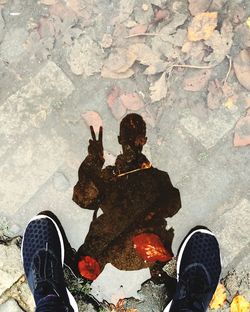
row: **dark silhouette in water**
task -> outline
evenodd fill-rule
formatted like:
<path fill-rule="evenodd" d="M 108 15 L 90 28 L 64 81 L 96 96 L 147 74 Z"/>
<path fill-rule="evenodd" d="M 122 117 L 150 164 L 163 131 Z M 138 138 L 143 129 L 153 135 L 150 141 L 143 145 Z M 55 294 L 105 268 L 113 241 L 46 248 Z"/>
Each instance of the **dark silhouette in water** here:
<path fill-rule="evenodd" d="M 88 154 L 80 166 L 78 173 L 78 181 L 74 188 L 73 200 L 82 208 L 94 210 L 94 216 L 84 243 L 79 249 L 76 254 L 75 260 L 81 275 L 90 280 L 94 280 L 100 273 L 107 263 L 111 263 L 117 268 L 123 270 L 135 270 L 150 267 L 152 278 L 156 280 L 162 268 L 172 255 L 171 245 L 173 237 L 173 230 L 166 231 L 167 223 L 165 219 L 177 213 L 181 206 L 180 195 L 178 189 L 174 188 L 167 173 L 153 167 L 150 162 L 142 152 L 143 147 L 147 140 L 146 133 L 146 124 L 139 114 L 129 114 L 121 121 L 118 141 L 122 146 L 122 154 L 118 155 L 114 166 L 108 166 L 102 169 L 104 164 L 102 137 L 103 133 L 101 126 L 97 140 L 93 127 L 90 127 L 92 137 L 89 141 Z M 97 218 L 97 211 L 100 207 L 104 213 Z"/>

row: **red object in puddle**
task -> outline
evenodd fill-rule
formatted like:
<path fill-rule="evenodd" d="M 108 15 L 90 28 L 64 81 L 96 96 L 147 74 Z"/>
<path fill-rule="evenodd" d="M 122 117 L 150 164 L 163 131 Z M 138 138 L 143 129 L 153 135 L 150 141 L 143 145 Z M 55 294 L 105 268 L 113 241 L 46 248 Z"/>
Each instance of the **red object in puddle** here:
<path fill-rule="evenodd" d="M 98 277 L 101 272 L 100 266 L 98 262 L 93 258 L 89 256 L 84 256 L 83 258 L 82 256 L 78 262 L 78 269 L 81 275 L 85 278 L 90 280 L 94 280 Z"/>
<path fill-rule="evenodd" d="M 167 250 L 164 246 L 160 239 L 156 234 L 150 233 L 145 233 L 134 236 L 132 240 L 134 244 L 134 247 L 138 253 L 145 261 L 152 262 L 158 261 L 163 262 L 167 262 L 172 259 L 172 256 Z"/>

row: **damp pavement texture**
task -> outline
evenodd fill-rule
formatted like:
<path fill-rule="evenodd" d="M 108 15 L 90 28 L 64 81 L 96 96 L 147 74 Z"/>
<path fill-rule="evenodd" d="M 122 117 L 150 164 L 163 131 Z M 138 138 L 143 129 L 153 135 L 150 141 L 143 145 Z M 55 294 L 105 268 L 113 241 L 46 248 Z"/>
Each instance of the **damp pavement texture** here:
<path fill-rule="evenodd" d="M 198 5 L 195 1 L 127 0 L 112 1 L 104 0 L 62 0 L 20 1 L 0 0 L 0 138 L 1 142 L 0 157 L 0 192 L 1 196 L 0 217 L 1 238 L 0 253 L 0 311 L 33 311 L 34 304 L 25 280 L 20 260 L 20 238 L 9 241 L 5 237 L 21 236 L 29 219 L 42 210 L 52 210 L 60 219 L 72 246 L 77 249 L 83 242 L 93 216 L 93 211 L 80 209 L 72 200 L 72 192 L 77 179 L 78 167 L 87 154 L 88 141 L 90 137 L 89 125 L 93 124 L 96 130 L 102 123 L 104 131 L 105 166 L 113 164 L 121 149 L 117 141 L 120 120 L 128 113 L 135 112 L 142 115 L 147 125 L 148 141 L 143 151 L 154 166 L 169 173 L 173 185 L 179 189 L 183 207 L 174 217 L 167 219 L 168 227 L 174 227 L 173 251 L 176 252 L 182 239 L 194 225 L 203 224 L 213 230 L 219 240 L 223 262 L 222 279 L 227 288 L 228 301 L 223 310 L 228 311 L 230 300 L 238 292 L 250 300 L 249 281 L 249 252 L 250 248 L 249 225 L 250 194 L 249 189 L 250 165 L 250 83 L 250 1 L 202 0 Z M 108 264 L 89 290 L 85 285 L 82 290 L 94 295 L 100 300 L 105 299 L 116 304 L 118 298 L 131 297 L 123 302 L 127 308 L 139 311 L 162 311 L 167 299 L 164 285 L 155 285 L 149 281 L 141 287 L 141 283 L 149 278 L 149 271 L 145 269 L 135 272 L 122 272 Z M 95 311 L 95 307 L 78 296 L 80 311 Z"/>

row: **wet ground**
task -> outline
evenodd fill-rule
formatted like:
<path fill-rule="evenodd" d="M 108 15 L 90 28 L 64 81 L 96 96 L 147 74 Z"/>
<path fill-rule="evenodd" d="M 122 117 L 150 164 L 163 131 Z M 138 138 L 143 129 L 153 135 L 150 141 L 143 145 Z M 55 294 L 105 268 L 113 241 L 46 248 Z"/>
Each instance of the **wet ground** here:
<path fill-rule="evenodd" d="M 224 266 L 223 277 L 230 270 L 241 267 L 241 262 L 249 256 L 249 237 L 248 233 L 250 198 L 249 188 L 250 162 L 249 89 L 250 5 L 248 1 L 227 1 L 219 0 L 201 1 L 198 7 L 194 1 L 115 1 L 75 0 L 8 1 L 0 0 L 0 87 L 1 179 L 0 186 L 1 202 L 0 215 L 8 219 L 11 235 L 21 234 L 30 217 L 43 210 L 52 210 L 60 219 L 72 246 L 77 250 L 83 243 L 94 215 L 93 210 L 83 209 L 72 200 L 73 189 L 77 182 L 79 166 L 87 155 L 90 135 L 89 127 L 92 123 L 96 132 L 103 125 L 104 167 L 115 164 L 116 158 L 123 150 L 118 140 L 120 122 L 126 114 L 136 113 L 142 116 L 147 126 L 147 141 L 142 151 L 153 167 L 168 173 L 174 187 L 180 191 L 182 207 L 174 216 L 165 220 L 167 229 L 174 228 L 172 248 L 174 255 L 182 239 L 192 226 L 203 224 L 215 231 L 221 246 Z M 108 263 L 91 286 L 93 294 L 100 300 L 105 299 L 115 304 L 120 297 L 140 297 L 141 283 L 151 277 L 149 268 L 132 271 L 122 271 Z M 200 12 L 219 12 L 203 19 L 206 30 L 199 31 L 200 23 L 196 20 Z M 125 221 L 129 214 L 121 212 L 111 226 L 112 231 L 124 222 L 120 219 L 124 213 Z M 146 284 L 146 292 L 157 292 L 161 286 Z M 143 190 L 143 177 L 135 182 L 138 189 Z M 131 174 L 135 176 L 146 173 L 148 169 Z M 112 251 L 113 258 L 118 253 L 117 249 Z"/>

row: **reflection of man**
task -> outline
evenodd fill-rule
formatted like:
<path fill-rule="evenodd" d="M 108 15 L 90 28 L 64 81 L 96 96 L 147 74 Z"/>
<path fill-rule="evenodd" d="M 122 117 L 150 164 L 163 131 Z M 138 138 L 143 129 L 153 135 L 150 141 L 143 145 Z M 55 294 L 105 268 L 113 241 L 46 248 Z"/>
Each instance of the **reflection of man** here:
<path fill-rule="evenodd" d="M 89 141 L 88 154 L 78 170 L 78 181 L 74 189 L 73 199 L 80 207 L 97 211 L 99 207 L 103 210 L 103 214 L 97 218 L 95 214 L 84 243 L 78 250 L 76 258 L 81 275 L 88 279 L 93 280 L 100 274 L 106 263 L 110 262 L 119 269 L 128 270 L 140 269 L 144 267 L 154 267 L 157 261 L 166 262 L 168 249 L 171 254 L 171 245 L 172 235 L 167 231 L 165 218 L 173 216 L 181 207 L 179 191 L 173 186 L 167 173 L 152 167 L 149 161 L 142 152 L 143 147 L 147 140 L 146 133 L 146 125 L 142 117 L 136 114 L 129 114 L 122 119 L 120 126 L 120 134 L 117 141 L 122 145 L 122 154 L 118 155 L 114 166 L 108 166 L 102 169 L 104 163 L 102 137 L 102 127 L 97 140 L 92 126 L 91 131 L 92 137 Z"/>

